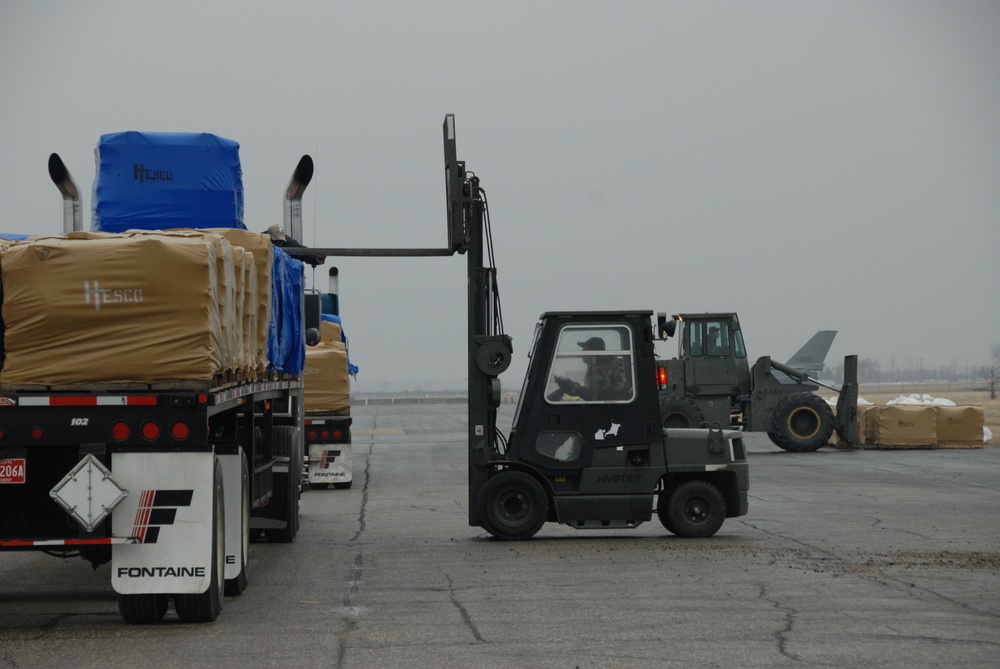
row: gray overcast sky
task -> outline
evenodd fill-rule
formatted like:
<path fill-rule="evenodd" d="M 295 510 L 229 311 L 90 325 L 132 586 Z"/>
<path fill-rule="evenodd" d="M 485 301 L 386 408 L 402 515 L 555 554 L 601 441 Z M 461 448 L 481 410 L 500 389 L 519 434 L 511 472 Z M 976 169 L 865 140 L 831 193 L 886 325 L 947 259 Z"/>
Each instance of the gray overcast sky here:
<path fill-rule="evenodd" d="M 634 308 L 668 312 L 738 310 L 751 354 L 786 359 L 818 329 L 839 330 L 827 364 L 851 352 L 897 366 L 983 365 L 1000 337 L 1000 2 L 503 2 L 69 2 L 0 0 L 0 232 L 53 233 L 61 231 L 61 201 L 45 170 L 49 152 L 59 152 L 83 190 L 88 223 L 95 148 L 100 134 L 126 130 L 213 132 L 240 142 L 248 228 L 261 231 L 282 218 L 282 196 L 298 157 L 307 152 L 316 159 L 316 176 L 304 199 L 305 242 L 321 246 L 441 247 L 446 239 L 441 126 L 445 113 L 455 113 L 459 156 L 479 176 L 489 197 L 504 321 L 516 351 L 504 387 L 519 388 L 535 319 L 545 310 Z M 339 259 L 343 315 L 362 389 L 462 385 L 466 376 L 465 257 L 402 259 Z"/>

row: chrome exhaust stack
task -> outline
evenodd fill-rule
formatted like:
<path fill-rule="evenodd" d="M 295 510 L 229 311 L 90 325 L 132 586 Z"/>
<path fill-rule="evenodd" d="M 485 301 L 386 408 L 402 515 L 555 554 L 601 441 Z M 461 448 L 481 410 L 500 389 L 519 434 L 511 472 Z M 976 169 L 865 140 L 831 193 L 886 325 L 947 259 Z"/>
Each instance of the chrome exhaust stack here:
<path fill-rule="evenodd" d="M 294 171 L 285 193 L 284 204 L 284 229 L 286 234 L 299 243 L 303 243 L 302 216 L 302 207 L 301 202 L 303 193 L 313 177 L 314 165 L 312 158 L 308 154 L 302 156 Z"/>
<path fill-rule="evenodd" d="M 83 230 L 79 191 L 71 175 L 58 154 L 52 152 L 48 161 L 48 170 L 50 178 L 59 190 L 63 198 L 63 219 L 64 233 Z"/>

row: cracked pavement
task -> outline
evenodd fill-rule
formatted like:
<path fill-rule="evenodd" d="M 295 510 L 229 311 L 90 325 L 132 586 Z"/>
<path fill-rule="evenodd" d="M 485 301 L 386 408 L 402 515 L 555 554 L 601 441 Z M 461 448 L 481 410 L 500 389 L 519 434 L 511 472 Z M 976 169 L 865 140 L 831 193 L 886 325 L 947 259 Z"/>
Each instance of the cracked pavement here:
<path fill-rule="evenodd" d="M 0 667 L 43 667 L 60 660 L 77 666 L 161 667 L 200 664 L 222 667 L 302 667 L 907 667 L 994 667 L 1000 646 L 1000 449 L 913 451 L 822 451 L 802 454 L 782 453 L 762 435 L 748 435 L 751 472 L 750 513 L 727 521 L 715 538 L 689 541 L 668 535 L 655 519 L 634 530 L 580 531 L 549 523 L 529 542 L 499 542 L 467 524 L 466 409 L 460 404 L 356 408 L 354 415 L 354 487 L 350 490 L 306 491 L 302 499 L 302 527 L 294 545 L 252 545 L 250 587 L 241 597 L 227 598 L 221 618 L 211 625 L 183 625 L 171 616 L 160 626 L 128 627 L 121 624 L 106 570 L 32 554 L 5 554 L 0 562 Z M 513 406 L 503 405 L 500 418 L 509 422 Z"/>

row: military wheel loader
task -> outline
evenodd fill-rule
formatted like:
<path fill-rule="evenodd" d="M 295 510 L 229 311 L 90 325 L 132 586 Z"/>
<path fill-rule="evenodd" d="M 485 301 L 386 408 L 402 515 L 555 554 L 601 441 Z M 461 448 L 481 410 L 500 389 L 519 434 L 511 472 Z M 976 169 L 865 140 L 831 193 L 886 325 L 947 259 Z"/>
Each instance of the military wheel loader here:
<path fill-rule="evenodd" d="M 737 313 L 678 314 L 668 320 L 663 312 L 658 315 L 658 331 L 662 340 L 676 335 L 679 343 L 678 357 L 657 361 L 657 380 L 664 428 L 687 427 L 716 423 L 749 432 L 763 430 L 778 447 L 791 452 L 813 452 L 828 443 L 834 431 L 847 444 L 855 441 L 858 390 L 857 377 L 857 355 L 845 356 L 843 385 L 839 389 L 823 383 L 800 371 L 764 356 L 750 368 Z M 835 413 L 826 400 L 814 393 L 820 385 L 839 394 Z M 787 377 L 782 379 L 776 371 Z"/>

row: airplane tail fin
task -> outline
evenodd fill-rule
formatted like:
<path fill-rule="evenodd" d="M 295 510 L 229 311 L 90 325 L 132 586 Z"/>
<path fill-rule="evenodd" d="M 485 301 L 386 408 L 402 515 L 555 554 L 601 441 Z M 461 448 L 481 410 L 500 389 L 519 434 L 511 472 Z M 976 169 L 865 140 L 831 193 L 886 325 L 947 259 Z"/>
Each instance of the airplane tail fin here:
<path fill-rule="evenodd" d="M 823 370 L 825 358 L 838 331 L 819 331 L 788 360 L 786 364 L 791 367 L 811 374 L 815 374 Z"/>

